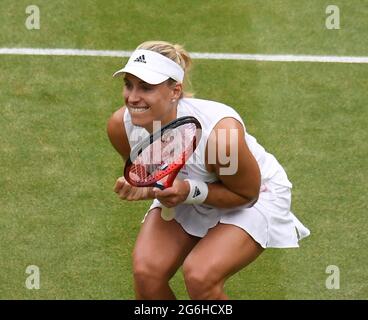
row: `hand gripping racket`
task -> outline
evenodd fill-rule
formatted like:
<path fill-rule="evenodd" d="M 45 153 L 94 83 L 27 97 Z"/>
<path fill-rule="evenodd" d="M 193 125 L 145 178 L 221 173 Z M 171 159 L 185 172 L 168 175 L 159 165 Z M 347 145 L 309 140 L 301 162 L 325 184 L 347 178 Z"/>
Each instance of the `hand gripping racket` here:
<path fill-rule="evenodd" d="M 176 119 L 153 133 L 132 149 L 129 159 L 125 162 L 124 175 L 125 179 L 133 186 L 138 187 L 156 187 L 162 190 L 172 186 L 175 179 L 179 172 L 198 145 L 202 132 L 200 122 L 195 118 L 190 116 L 187 116 Z M 174 208 L 169 208 L 163 207 L 161 213 L 163 220 L 170 220 L 174 218 L 175 214 Z"/>

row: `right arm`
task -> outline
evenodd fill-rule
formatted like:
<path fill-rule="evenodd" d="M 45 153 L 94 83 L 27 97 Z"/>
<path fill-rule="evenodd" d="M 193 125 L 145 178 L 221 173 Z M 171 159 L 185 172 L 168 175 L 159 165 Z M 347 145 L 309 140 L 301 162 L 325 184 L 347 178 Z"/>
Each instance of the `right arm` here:
<path fill-rule="evenodd" d="M 126 107 L 122 107 L 114 112 L 108 121 L 107 128 L 107 133 L 110 141 L 116 151 L 120 154 L 124 161 L 125 161 L 129 158 L 130 150 L 129 140 L 128 139 L 124 124 L 124 114 L 126 111 Z M 152 188 L 146 187 L 143 188 L 139 187 L 133 187 L 125 180 L 124 176 L 118 178 L 114 186 L 114 190 L 122 200 L 127 200 L 132 201 L 139 200 L 154 199 L 154 194 Z"/>
<path fill-rule="evenodd" d="M 129 157 L 130 151 L 130 147 L 124 124 L 124 114 L 126 111 L 126 107 L 124 106 L 115 111 L 108 121 L 107 128 L 107 132 L 109 139 L 111 143 L 115 149 L 122 157 L 125 161 Z"/>

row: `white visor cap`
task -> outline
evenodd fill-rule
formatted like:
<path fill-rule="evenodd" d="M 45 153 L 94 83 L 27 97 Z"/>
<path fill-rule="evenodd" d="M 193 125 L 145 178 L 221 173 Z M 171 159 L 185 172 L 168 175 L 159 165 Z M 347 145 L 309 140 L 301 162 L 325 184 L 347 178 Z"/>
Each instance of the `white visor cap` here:
<path fill-rule="evenodd" d="M 178 82 L 182 83 L 184 78 L 184 70 L 177 63 L 161 54 L 150 50 L 138 49 L 133 52 L 124 68 L 121 69 L 114 73 L 114 77 L 123 73 L 129 73 L 134 75 L 147 83 L 155 85 L 163 82 L 170 78 L 171 78 Z"/>

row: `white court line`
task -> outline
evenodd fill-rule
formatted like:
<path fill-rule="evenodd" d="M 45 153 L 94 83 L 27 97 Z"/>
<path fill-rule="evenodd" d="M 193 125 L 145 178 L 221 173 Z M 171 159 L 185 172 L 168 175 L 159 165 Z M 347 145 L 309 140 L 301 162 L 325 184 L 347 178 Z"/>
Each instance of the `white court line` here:
<path fill-rule="evenodd" d="M 368 57 L 362 56 L 333 56 L 311 55 L 289 55 L 291 54 L 283 55 L 279 54 L 275 55 L 265 54 L 244 54 L 222 53 L 196 53 L 194 52 L 190 54 L 192 58 L 197 59 L 233 60 L 265 61 L 282 62 L 311 62 L 334 63 L 368 63 Z M 36 55 L 59 56 L 87 56 L 110 57 L 129 57 L 133 51 L 98 50 L 66 49 L 18 48 L 0 48 L 0 55 Z"/>

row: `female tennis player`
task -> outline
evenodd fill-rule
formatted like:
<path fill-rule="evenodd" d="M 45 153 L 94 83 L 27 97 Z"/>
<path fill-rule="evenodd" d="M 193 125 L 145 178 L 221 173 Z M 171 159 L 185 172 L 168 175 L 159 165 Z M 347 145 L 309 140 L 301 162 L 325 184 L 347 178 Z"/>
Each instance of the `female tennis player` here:
<path fill-rule="evenodd" d="M 124 78 L 123 94 L 125 105 L 116 111 L 109 120 L 107 129 L 109 138 L 113 146 L 124 159 L 128 158 L 133 147 L 142 139 L 155 130 L 155 123 L 163 126 L 179 117 L 193 116 L 201 123 L 202 136 L 195 153 L 197 157 L 182 168 L 173 185 L 165 190 L 149 187 L 133 187 L 122 177 L 118 178 L 114 190 L 121 199 L 132 201 L 154 199 L 144 218 L 133 252 L 133 264 L 136 299 L 176 299 L 169 285 L 169 281 L 181 265 L 190 299 L 227 299 L 224 289 L 225 281 L 257 258 L 265 248 L 285 248 L 298 247 L 298 241 L 309 235 L 309 231 L 290 210 L 292 185 L 282 167 L 273 155 L 269 153 L 247 132 L 240 116 L 233 108 L 217 102 L 192 98 L 184 91 L 191 60 L 188 54 L 181 46 L 159 41 L 150 41 L 142 44 L 134 51 L 126 65 L 113 76 L 120 75 Z M 167 222 L 159 215 L 163 206 L 175 209 L 175 219 Z"/>

